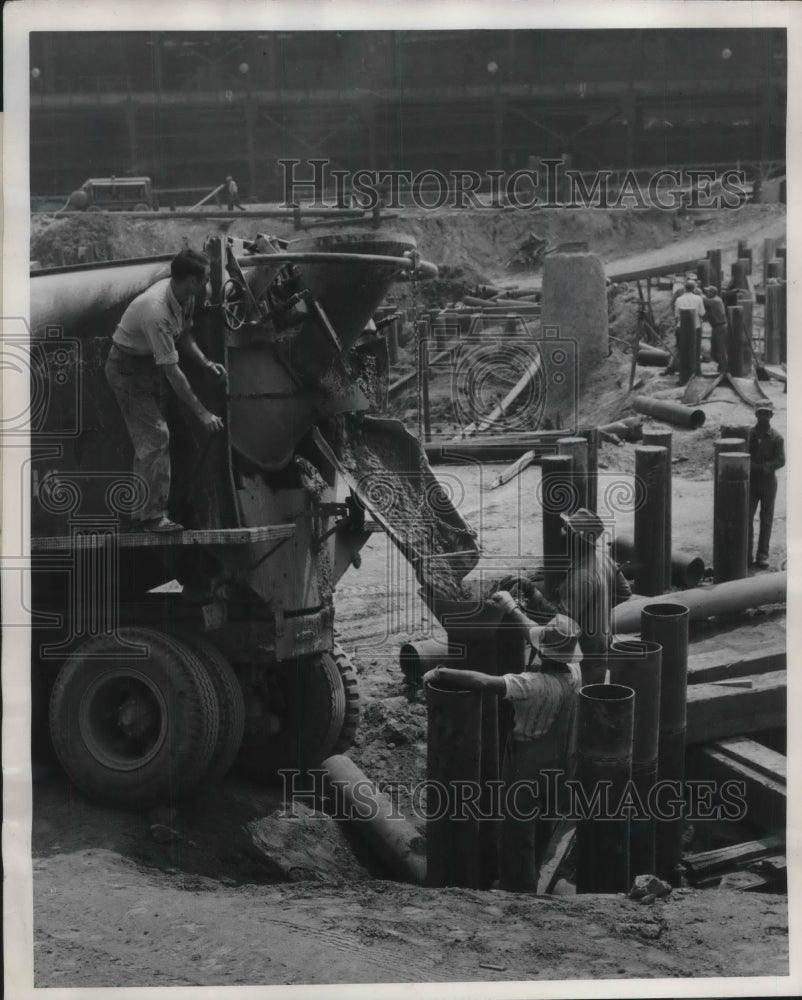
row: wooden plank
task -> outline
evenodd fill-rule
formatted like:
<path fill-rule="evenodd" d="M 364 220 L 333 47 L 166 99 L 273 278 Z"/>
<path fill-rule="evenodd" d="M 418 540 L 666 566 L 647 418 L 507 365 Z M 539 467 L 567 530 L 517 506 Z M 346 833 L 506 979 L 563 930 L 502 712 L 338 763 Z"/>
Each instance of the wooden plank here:
<path fill-rule="evenodd" d="M 576 822 L 563 818 L 558 822 L 550 839 L 538 876 L 537 894 L 549 894 L 556 883 L 560 867 L 568 855 L 573 845 L 576 833 Z"/>
<path fill-rule="evenodd" d="M 782 762 L 776 775 L 764 773 L 746 759 L 740 759 L 731 755 L 718 743 L 691 748 L 687 758 L 686 777 L 711 781 L 720 785 L 724 782 L 738 782 L 746 808 L 745 821 L 758 828 L 770 832 L 784 830 L 787 811 L 787 792 L 785 778 L 785 759 L 778 755 Z M 760 762 L 759 752 L 755 757 Z"/>
<path fill-rule="evenodd" d="M 734 651 L 727 652 L 711 651 L 698 653 L 690 652 L 688 659 L 688 683 L 693 684 L 748 677 L 756 675 L 785 670 L 787 662 L 785 643 L 777 645 L 766 651 L 740 656 Z"/>
<path fill-rule="evenodd" d="M 74 535 L 49 537 L 41 536 L 31 538 L 31 552 L 58 551 L 69 551 L 73 549 L 99 548 L 112 542 L 120 547 L 129 548 L 188 545 L 243 545 L 271 541 L 278 541 L 291 537 L 296 529 L 294 523 L 246 528 L 193 530 L 165 533 L 139 532 L 111 532 L 98 528 L 96 533 L 87 533 L 87 529 Z"/>
<path fill-rule="evenodd" d="M 773 854 L 784 848 L 784 838 L 776 836 L 768 836 L 763 838 L 725 847 L 683 856 L 683 864 L 693 877 L 707 877 L 740 864 Z"/>
<path fill-rule="evenodd" d="M 751 739 L 738 737 L 719 741 L 710 745 L 725 754 L 733 760 L 749 766 L 759 773 L 784 785 L 787 783 L 787 760 L 786 756 Z"/>
<path fill-rule="evenodd" d="M 718 686 L 707 683 L 689 685 L 687 695 L 687 717 L 686 744 L 708 743 L 715 740 L 782 727 L 786 724 L 787 700 L 786 684 L 787 676 L 785 670 L 754 676 L 752 689 Z"/>

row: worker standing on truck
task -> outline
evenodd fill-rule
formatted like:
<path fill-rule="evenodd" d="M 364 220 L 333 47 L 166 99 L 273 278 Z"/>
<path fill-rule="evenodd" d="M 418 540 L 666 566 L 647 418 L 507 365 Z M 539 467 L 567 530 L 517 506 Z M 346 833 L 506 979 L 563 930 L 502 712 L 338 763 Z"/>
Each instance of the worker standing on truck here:
<path fill-rule="evenodd" d="M 748 541 L 749 547 L 749 563 L 760 569 L 768 568 L 769 543 L 772 531 L 777 484 L 776 471 L 785 466 L 784 438 L 770 424 L 774 409 L 770 403 L 762 403 L 755 406 L 756 425 L 750 429 L 748 436 L 748 448 L 751 459 L 750 468 L 749 499 L 750 503 Z M 760 509 L 760 525 L 757 552 L 753 563 L 753 521 L 759 505 Z"/>
<path fill-rule="evenodd" d="M 169 519 L 167 509 L 170 486 L 169 432 L 165 418 L 166 382 L 189 409 L 207 432 L 213 433 L 223 429 L 222 420 L 203 405 L 193 392 L 179 364 L 179 348 L 183 355 L 223 380 L 227 378 L 224 366 L 206 358 L 190 332 L 196 299 L 203 300 L 210 273 L 210 261 L 205 254 L 185 248 L 174 257 L 170 266 L 171 277 L 158 281 L 130 303 L 113 334 L 112 345 L 105 368 L 106 377 L 115 394 L 134 448 L 134 472 L 147 484 L 148 496 L 144 506 L 135 517 L 141 530 L 156 532 L 181 531 L 183 526 Z"/>
<path fill-rule="evenodd" d="M 604 524 L 596 514 L 582 507 L 571 515 L 561 515 L 567 534 L 568 552 L 570 563 L 566 576 L 559 589 L 558 608 L 581 628 L 580 647 L 583 655 L 582 672 L 584 684 L 603 683 L 607 667 L 607 656 L 612 634 L 612 608 L 632 597 L 631 587 L 606 549 L 596 544 L 604 531 Z"/>
<path fill-rule="evenodd" d="M 439 666 L 423 675 L 424 683 L 452 689 L 493 693 L 514 703 L 514 723 L 507 741 L 502 768 L 504 816 L 500 870 L 502 889 L 536 892 L 539 872 L 553 828 L 555 812 L 560 802 L 550 801 L 549 789 L 555 788 L 555 772 L 560 776 L 556 784 L 558 792 L 563 781 L 573 777 L 575 758 L 575 721 L 578 695 L 581 685 L 579 626 L 565 615 L 557 615 L 546 626 L 535 626 L 529 629 L 529 642 L 539 655 L 539 663 L 531 662 L 526 671 L 499 676 Z M 493 595 L 497 599 L 506 599 L 513 610 L 516 606 L 512 597 L 506 593 Z"/>

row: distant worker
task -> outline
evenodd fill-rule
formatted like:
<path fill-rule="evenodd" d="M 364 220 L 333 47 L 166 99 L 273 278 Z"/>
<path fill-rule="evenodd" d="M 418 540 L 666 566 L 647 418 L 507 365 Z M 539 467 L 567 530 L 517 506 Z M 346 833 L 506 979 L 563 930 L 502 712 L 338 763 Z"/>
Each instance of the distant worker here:
<path fill-rule="evenodd" d="M 703 300 L 705 311 L 705 318 L 711 325 L 711 357 L 717 364 L 719 373 L 725 373 L 729 371 L 728 358 L 728 325 L 725 305 L 716 287 L 711 285 L 705 288 Z"/>
<path fill-rule="evenodd" d="M 705 309 L 703 298 L 696 290 L 696 282 L 689 278 L 685 283 L 685 291 L 674 300 L 674 313 L 676 330 L 677 367 L 679 367 L 679 332 L 682 310 L 694 310 L 695 331 L 694 357 L 691 374 L 699 375 L 701 371 L 700 364 L 701 350 L 702 325 Z"/>
<path fill-rule="evenodd" d="M 784 439 L 770 424 L 773 413 L 771 404 L 766 403 L 755 406 L 756 425 L 750 429 L 748 436 L 748 448 L 751 459 L 749 494 L 750 506 L 748 539 L 749 551 L 749 563 L 760 569 L 768 568 L 769 547 L 773 523 L 777 483 L 776 471 L 785 465 Z M 753 542 L 753 521 L 759 505 L 760 509 L 760 524 L 756 557 L 752 562 Z"/>
<path fill-rule="evenodd" d="M 228 203 L 228 210 L 233 211 L 235 207 L 242 211 L 246 211 L 239 201 L 238 186 L 236 181 L 229 175 L 226 179 L 225 189 Z"/>
<path fill-rule="evenodd" d="M 598 516 L 589 510 L 582 508 L 571 515 L 561 515 L 567 531 L 569 566 L 565 579 L 559 589 L 558 608 L 566 615 L 575 621 L 581 629 L 580 646 L 583 655 L 582 672 L 584 684 L 602 683 L 605 679 L 609 647 L 612 637 L 612 607 L 630 599 L 632 593 L 630 585 L 608 552 L 597 544 L 604 531 L 604 524 Z"/>
<path fill-rule="evenodd" d="M 134 525 L 142 530 L 154 532 L 181 531 L 184 527 L 168 518 L 170 478 L 169 432 L 165 418 L 166 382 L 189 409 L 207 432 L 213 433 L 223 429 L 222 420 L 206 408 L 195 395 L 178 363 L 178 347 L 185 357 L 214 374 L 216 379 L 226 380 L 225 366 L 207 359 L 190 333 L 196 300 L 203 300 L 210 273 L 210 260 L 205 254 L 185 248 L 174 257 L 170 265 L 171 277 L 158 281 L 130 303 L 113 334 L 112 345 L 105 368 L 106 377 L 115 394 L 134 448 L 134 472 L 144 480 L 149 492 L 144 507 L 134 516 Z"/>
<path fill-rule="evenodd" d="M 558 792 L 564 781 L 573 777 L 575 757 L 575 723 L 578 694 L 582 684 L 580 665 L 582 655 L 578 645 L 579 626 L 564 615 L 558 615 L 546 625 L 533 627 L 529 632 L 529 641 L 540 656 L 540 664 L 528 666 L 527 671 L 500 676 L 439 666 L 423 675 L 423 683 L 456 690 L 488 692 L 513 702 L 514 722 L 505 748 L 502 768 L 504 819 L 500 865 L 501 887 L 510 890 L 536 892 L 539 873 L 550 838 L 554 820 L 543 819 L 542 813 L 559 808 L 559 803 L 548 803 L 547 788 L 554 780 L 546 772 L 558 772 Z M 517 607 L 512 597 L 504 592 L 494 595 L 494 600 L 507 602 L 511 611 Z"/>

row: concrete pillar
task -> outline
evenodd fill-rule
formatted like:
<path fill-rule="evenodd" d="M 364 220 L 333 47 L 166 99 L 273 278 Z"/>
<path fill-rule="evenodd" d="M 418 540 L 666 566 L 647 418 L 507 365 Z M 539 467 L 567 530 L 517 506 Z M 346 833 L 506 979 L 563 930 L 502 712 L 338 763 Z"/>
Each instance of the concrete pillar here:
<path fill-rule="evenodd" d="M 644 429 L 643 434 L 643 445 L 661 447 L 665 448 L 667 453 L 665 483 L 665 537 L 666 575 L 664 581 L 664 593 L 671 589 L 672 563 L 671 556 L 673 547 L 672 540 L 672 432 L 668 430 Z"/>
<path fill-rule="evenodd" d="M 588 482 L 588 440 L 583 437 L 567 437 L 558 439 L 558 454 L 570 457 L 572 462 L 572 476 L 576 493 L 578 508 L 587 508 Z"/>
<path fill-rule="evenodd" d="M 714 583 L 721 583 L 746 577 L 748 564 L 749 489 L 750 457 L 747 452 L 719 452 L 717 456 L 715 475 L 714 500 Z"/>
<path fill-rule="evenodd" d="M 575 347 L 579 389 L 598 363 L 602 362 L 608 355 L 608 325 L 606 279 L 600 259 L 591 252 L 553 253 L 544 259 L 541 325 L 545 338 L 549 327 L 553 338 L 555 329 L 559 337 L 550 341 L 549 348 L 552 352 L 559 347 L 559 340 L 565 341 L 569 359 Z M 543 417 L 563 421 L 556 426 L 566 426 L 566 414 L 576 412 L 576 383 L 569 376 L 559 385 L 549 384 Z"/>
<path fill-rule="evenodd" d="M 645 445 L 635 447 L 635 471 L 636 481 L 644 494 L 644 501 L 635 511 L 635 550 L 639 556 L 635 580 L 635 589 L 637 593 L 649 596 L 663 594 L 665 580 L 670 578 L 670 550 L 666 554 L 665 506 L 668 452 L 666 448 Z"/>

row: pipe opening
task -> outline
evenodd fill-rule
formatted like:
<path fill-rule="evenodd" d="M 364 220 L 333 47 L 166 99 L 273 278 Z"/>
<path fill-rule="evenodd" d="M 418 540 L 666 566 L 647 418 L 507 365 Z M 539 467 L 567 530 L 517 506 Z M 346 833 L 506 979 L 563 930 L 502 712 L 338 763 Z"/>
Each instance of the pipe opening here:
<path fill-rule="evenodd" d="M 632 655 L 633 657 L 642 658 L 650 654 L 661 650 L 662 646 L 658 643 L 650 640 L 622 640 L 611 643 L 610 652 L 625 655 Z"/>
<path fill-rule="evenodd" d="M 579 695 L 591 701 L 614 701 L 623 702 L 634 699 L 635 693 L 632 688 L 617 684 L 592 684 L 582 688 Z"/>
<path fill-rule="evenodd" d="M 690 415 L 690 427 L 693 429 L 697 429 L 703 426 L 705 422 L 706 416 L 703 410 L 699 409 L 700 410 L 694 410 Z"/>
<path fill-rule="evenodd" d="M 647 614 L 652 617 L 677 618 L 690 614 L 690 610 L 687 606 L 677 603 L 666 603 L 647 604 L 642 610 L 642 613 Z"/>

